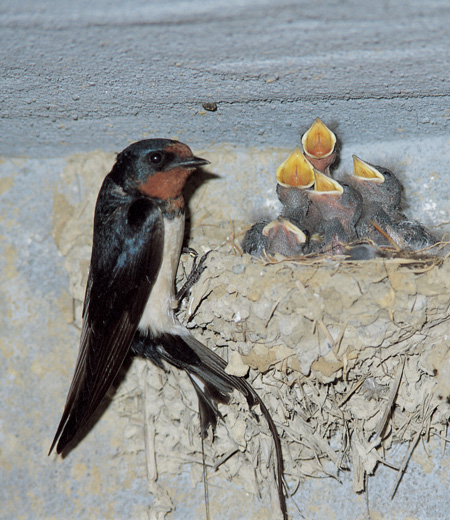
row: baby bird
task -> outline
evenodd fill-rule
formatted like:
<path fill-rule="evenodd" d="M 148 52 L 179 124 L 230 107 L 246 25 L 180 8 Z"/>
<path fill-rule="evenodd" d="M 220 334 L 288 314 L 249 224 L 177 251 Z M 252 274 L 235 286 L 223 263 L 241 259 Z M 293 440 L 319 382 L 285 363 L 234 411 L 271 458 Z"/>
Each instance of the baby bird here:
<path fill-rule="evenodd" d="M 247 231 L 241 245 L 244 252 L 257 256 L 261 256 L 265 253 L 272 255 L 278 253 L 288 257 L 295 257 L 308 252 L 309 236 L 304 230 L 304 220 L 310 202 L 308 197 L 305 193 L 307 188 L 313 185 L 315 179 L 313 168 L 297 146 L 289 157 L 279 167 L 276 172 L 277 182 L 277 194 L 282 206 L 281 215 L 273 221 L 263 220 L 255 224 Z"/>
<path fill-rule="evenodd" d="M 343 245 L 353 241 L 357 239 L 355 226 L 361 216 L 362 208 L 362 198 L 358 191 L 348 184 L 341 184 L 319 172 L 315 172 L 316 180 L 314 190 L 309 190 L 308 194 L 311 202 L 306 218 L 306 226 L 311 235 L 311 250 L 318 252 L 327 252 L 333 254 L 344 254 Z"/>
<path fill-rule="evenodd" d="M 305 154 L 308 160 L 314 167 L 318 171 L 327 175 L 330 175 L 330 167 L 336 159 L 336 150 L 335 152 L 336 136 L 318 117 L 302 138 L 302 143 Z"/>
<path fill-rule="evenodd" d="M 394 246 L 398 248 L 413 251 L 428 247 L 439 241 L 423 225 L 416 221 L 408 219 L 401 210 L 402 187 L 400 182 L 392 172 L 386 168 L 373 165 L 362 160 L 353 155 L 353 176 L 346 177 L 361 194 L 364 201 L 362 215 L 356 227 L 358 236 L 368 238 L 381 246 Z"/>

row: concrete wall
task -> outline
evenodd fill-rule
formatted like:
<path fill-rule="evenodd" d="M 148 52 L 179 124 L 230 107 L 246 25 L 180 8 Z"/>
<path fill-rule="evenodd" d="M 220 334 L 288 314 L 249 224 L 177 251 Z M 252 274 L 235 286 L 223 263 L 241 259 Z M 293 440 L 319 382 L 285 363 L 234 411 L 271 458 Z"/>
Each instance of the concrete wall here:
<path fill-rule="evenodd" d="M 355 0 L 305 2 L 256 0 L 244 1 L 89 1 L 5 2 L 1 2 L 1 56 L 0 97 L 2 101 L 2 138 L 0 153 L 14 156 L 51 157 L 96 148 L 120 151 L 125 143 L 150 135 L 176 136 L 196 147 L 212 143 L 291 147 L 312 119 L 319 116 L 339 125 L 339 134 L 344 143 L 442 135 L 449 130 L 448 22 L 450 7 L 445 0 L 372 2 Z M 205 102 L 217 102 L 218 112 L 206 112 L 201 105 Z"/>

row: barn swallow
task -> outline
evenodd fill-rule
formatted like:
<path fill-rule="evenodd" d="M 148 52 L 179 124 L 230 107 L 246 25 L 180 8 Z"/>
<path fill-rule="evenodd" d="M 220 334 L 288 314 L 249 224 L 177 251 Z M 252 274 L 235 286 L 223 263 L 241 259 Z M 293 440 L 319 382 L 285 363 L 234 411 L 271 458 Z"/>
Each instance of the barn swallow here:
<path fill-rule="evenodd" d="M 390 246 L 413 251 L 429 247 L 439 241 L 423 225 L 416 221 L 407 218 L 401 211 L 401 205 L 402 187 L 400 182 L 392 172 L 386 168 L 372 165 L 353 155 L 353 167 L 352 185 L 358 189 L 364 198 L 363 212 L 357 227 L 358 236 L 368 238 L 381 246 Z"/>
<path fill-rule="evenodd" d="M 320 118 L 317 118 L 307 132 L 303 135 L 302 140 L 303 148 L 309 162 L 313 165 L 315 169 L 329 176 L 329 168 L 336 158 L 336 153 L 335 149 L 336 141 L 336 135 L 322 122 Z"/>
<path fill-rule="evenodd" d="M 95 211 L 92 255 L 83 311 L 83 321 L 78 359 L 62 417 L 50 449 L 61 453 L 92 416 L 116 377 L 128 353 L 145 357 L 162 369 L 164 361 L 186 372 L 198 396 L 202 438 L 206 437 L 209 426 L 214 430 L 220 413 L 216 404 L 229 402 L 232 391 L 237 390 L 244 395 L 250 408 L 259 403 L 273 437 L 276 451 L 278 494 L 283 517 L 288 518 L 282 484 L 283 464 L 280 441 L 271 416 L 261 399 L 249 383 L 243 378 L 230 375 L 225 372 L 226 362 L 192 336 L 186 327 L 179 322 L 174 314 L 175 278 L 183 240 L 185 219 L 182 190 L 188 177 L 199 167 L 209 162 L 193 155 L 189 147 L 179 142 L 165 139 L 151 139 L 134 143 L 118 155 L 115 165 L 105 179 L 99 193 Z"/>
<path fill-rule="evenodd" d="M 281 215 L 275 220 L 264 227 L 263 232 L 267 237 L 265 250 L 269 254 L 279 253 L 287 257 L 297 257 L 306 254 L 309 248 L 309 234 L 305 229 L 305 218 L 310 202 L 306 193 L 313 184 L 315 180 L 313 167 L 297 146 L 289 157 L 279 166 L 276 173 L 277 183 L 276 191 L 282 206 Z"/>
<path fill-rule="evenodd" d="M 309 206 L 311 202 L 307 194 L 308 190 L 314 183 L 315 179 L 313 166 L 302 153 L 298 145 L 290 156 L 277 170 L 277 191 L 278 199 L 282 205 L 281 215 L 278 220 L 285 223 L 282 228 L 286 237 L 279 236 L 282 242 L 288 241 L 294 245 L 294 248 L 283 245 L 282 249 L 290 254 L 281 253 L 287 256 L 296 256 L 299 254 L 304 254 L 308 253 L 309 234 L 306 230 L 305 225 L 305 221 Z M 291 232 L 294 236 L 289 236 Z"/>
<path fill-rule="evenodd" d="M 373 165 L 362 160 L 353 154 L 353 176 L 348 177 L 348 182 L 352 184 L 361 194 L 366 202 L 374 202 L 382 206 L 388 212 L 394 211 L 399 209 L 401 203 L 402 189 L 402 185 L 393 172 L 383 167 Z"/>
<path fill-rule="evenodd" d="M 265 248 L 265 252 L 269 255 L 273 255 L 277 253 L 287 257 L 296 257 L 301 256 L 307 252 L 308 244 L 308 236 L 291 221 L 279 216 L 277 219 L 269 223 L 263 229 L 261 233 L 267 237 Z"/>
<path fill-rule="evenodd" d="M 310 202 L 306 193 L 308 188 L 314 184 L 314 169 L 297 146 L 288 159 L 281 164 L 276 173 L 277 181 L 276 191 L 282 206 L 282 212 L 278 218 L 264 226 L 261 231 L 262 235 L 266 237 L 264 244 L 264 251 L 270 255 L 277 253 L 287 257 L 298 257 L 307 253 L 309 246 L 309 233 L 305 232 L 305 218 Z"/>
<path fill-rule="evenodd" d="M 271 255 L 278 253 L 288 257 L 297 257 L 307 253 L 309 245 L 309 234 L 305 231 L 301 230 L 294 215 L 283 217 L 283 214 L 273 221 L 263 220 L 253 225 L 246 233 L 242 241 L 241 246 L 244 252 L 256 257 L 260 257 L 266 254 Z M 297 213 L 294 208 L 293 213 L 295 216 Z"/>
<path fill-rule="evenodd" d="M 305 253 L 307 246 L 307 235 L 302 239 L 302 223 L 310 201 L 302 192 L 314 184 L 314 174 L 313 167 L 304 156 L 299 147 L 296 147 L 287 159 L 278 167 L 276 172 L 278 197 L 283 206 L 281 216 L 282 220 L 278 219 L 272 221 L 265 219 L 255 224 L 247 231 L 241 244 L 243 251 L 258 257 L 265 253 L 272 254 L 277 252 L 285 254 L 281 251 L 292 253 L 284 256 L 298 256 L 300 248 Z M 286 247 L 286 243 L 291 243 L 293 247 Z M 268 240 L 270 245 L 267 250 Z"/>
<path fill-rule="evenodd" d="M 297 146 L 287 159 L 277 168 L 276 177 L 278 184 L 285 187 L 295 187 L 301 189 L 305 189 L 311 187 L 314 183 L 314 173 L 312 165 Z"/>
<path fill-rule="evenodd" d="M 352 185 L 363 196 L 363 205 L 361 217 L 356 225 L 357 236 L 361 238 L 368 238 L 380 246 L 392 246 L 393 243 L 386 230 L 394 228 L 394 220 L 393 213 L 398 211 L 401 202 L 402 186 L 394 174 L 388 169 L 370 164 L 353 155 L 353 175 L 347 175 L 344 180 Z"/>
<path fill-rule="evenodd" d="M 311 202 L 307 216 L 307 226 L 311 233 L 323 237 L 320 241 L 312 244 L 313 249 L 319 252 L 330 252 L 334 254 L 343 254 L 343 245 L 353 241 L 357 238 L 355 226 L 361 216 L 362 208 L 362 197 L 353 187 L 345 183 L 340 183 L 319 172 L 315 172 L 316 179 L 314 190 L 310 190 L 309 195 Z"/>

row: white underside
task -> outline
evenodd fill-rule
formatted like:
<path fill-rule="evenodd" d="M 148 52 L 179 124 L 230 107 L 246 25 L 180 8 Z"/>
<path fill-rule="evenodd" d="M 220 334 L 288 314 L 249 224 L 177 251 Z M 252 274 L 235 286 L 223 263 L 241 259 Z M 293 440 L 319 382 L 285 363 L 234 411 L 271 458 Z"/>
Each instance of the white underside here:
<path fill-rule="evenodd" d="M 185 217 L 182 215 L 173 219 L 163 218 L 164 228 L 164 248 L 161 267 L 140 321 L 138 327 L 141 331 L 157 335 L 164 332 L 184 334 L 188 331 L 176 320 L 172 306 L 175 293 L 175 278 L 180 256 L 184 233 Z"/>

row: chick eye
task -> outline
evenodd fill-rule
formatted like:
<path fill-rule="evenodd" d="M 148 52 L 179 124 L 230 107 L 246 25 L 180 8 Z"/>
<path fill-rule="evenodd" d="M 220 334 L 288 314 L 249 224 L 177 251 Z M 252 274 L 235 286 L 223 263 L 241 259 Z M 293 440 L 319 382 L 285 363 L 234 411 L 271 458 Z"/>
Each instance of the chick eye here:
<path fill-rule="evenodd" d="M 162 161 L 163 157 L 163 155 L 162 154 L 158 152 L 154 152 L 154 153 L 149 154 L 150 162 L 154 164 L 158 164 Z"/>

